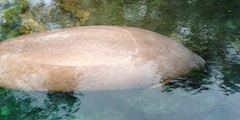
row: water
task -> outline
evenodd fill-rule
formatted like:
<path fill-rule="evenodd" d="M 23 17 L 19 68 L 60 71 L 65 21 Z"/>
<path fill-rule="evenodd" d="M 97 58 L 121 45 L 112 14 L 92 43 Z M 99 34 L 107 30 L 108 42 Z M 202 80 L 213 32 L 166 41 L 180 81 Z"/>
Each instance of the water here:
<path fill-rule="evenodd" d="M 203 70 L 193 72 L 188 75 L 173 81 L 162 88 L 118 91 L 81 92 L 77 91 L 68 93 L 36 92 L 32 92 L 4 89 L 0 89 L 0 120 L 30 120 L 34 119 L 65 120 L 128 120 L 189 120 L 238 120 L 240 116 L 240 31 L 240 1 L 238 0 L 180 0 L 173 1 L 163 0 L 141 0 L 129 1 L 91 0 L 85 0 L 81 1 L 71 0 L 67 1 L 61 0 L 56 1 L 46 0 L 39 0 L 37 1 L 27 0 L 28 8 L 17 7 L 22 4 L 13 0 L 10 1 L 2 0 L 0 7 L 0 41 L 21 34 L 44 31 L 48 29 L 60 29 L 65 27 L 69 27 L 85 25 L 110 25 L 133 26 L 151 30 L 163 34 L 179 41 L 197 53 L 205 59 L 207 63 Z M 7 16 L 15 16 L 13 20 L 6 16 L 6 11 L 11 11 Z M 17 14 L 11 13 L 15 9 L 20 9 Z"/>
<path fill-rule="evenodd" d="M 4 98 L 1 98 L 1 104 L 1 118 L 7 120 L 12 119 L 16 120 L 35 119 L 63 120 L 67 119 L 72 120 L 114 120 L 157 120 L 161 119 L 166 120 L 175 120 L 176 118 L 179 120 L 227 120 L 225 119 L 234 120 L 238 120 L 240 107 L 239 98 L 239 93 L 229 96 L 223 95 L 220 91 L 213 89 L 197 94 L 192 94 L 176 88 L 173 93 L 163 93 L 161 87 L 156 89 L 151 89 L 123 91 L 115 91 L 95 92 L 81 93 L 77 92 L 73 93 L 54 93 L 32 92 L 9 91 L 5 91 Z"/>

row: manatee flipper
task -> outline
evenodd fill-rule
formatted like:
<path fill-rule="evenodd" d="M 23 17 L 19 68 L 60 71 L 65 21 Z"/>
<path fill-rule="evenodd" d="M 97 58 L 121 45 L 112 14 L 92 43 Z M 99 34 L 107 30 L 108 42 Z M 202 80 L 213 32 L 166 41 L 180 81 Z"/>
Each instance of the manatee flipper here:
<path fill-rule="evenodd" d="M 158 88 L 163 86 L 162 82 L 161 84 L 160 82 L 159 84 L 149 87 L 149 89 Z"/>
<path fill-rule="evenodd" d="M 167 84 L 172 81 L 172 79 L 168 79 L 166 80 L 165 80 L 160 83 L 153 86 L 149 87 L 149 89 L 158 88 L 163 86 Z"/>

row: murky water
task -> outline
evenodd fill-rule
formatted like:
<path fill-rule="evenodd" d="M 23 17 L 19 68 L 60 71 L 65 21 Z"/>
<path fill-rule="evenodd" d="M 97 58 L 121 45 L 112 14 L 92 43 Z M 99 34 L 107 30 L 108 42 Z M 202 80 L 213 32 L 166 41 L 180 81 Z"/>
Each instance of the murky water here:
<path fill-rule="evenodd" d="M 193 72 L 186 76 L 173 81 L 162 88 L 119 91 L 81 92 L 78 91 L 69 93 L 33 92 L 20 91 L 16 90 L 0 89 L 0 120 L 30 120 L 34 119 L 39 120 L 45 119 L 54 120 L 144 120 L 236 120 L 240 118 L 240 15 L 240 0 L 177 0 L 173 1 L 165 0 L 122 0 L 118 1 L 104 0 L 70 0 L 66 1 L 62 0 L 57 0 L 53 1 L 49 0 L 23 0 L 21 3 L 14 0 L 0 0 L 0 41 L 18 35 L 44 31 L 50 29 L 58 29 L 66 27 L 70 27 L 86 25 L 110 25 L 133 26 L 151 30 L 166 35 L 181 42 L 204 58 L 207 62 L 206 66 L 200 71 Z"/>

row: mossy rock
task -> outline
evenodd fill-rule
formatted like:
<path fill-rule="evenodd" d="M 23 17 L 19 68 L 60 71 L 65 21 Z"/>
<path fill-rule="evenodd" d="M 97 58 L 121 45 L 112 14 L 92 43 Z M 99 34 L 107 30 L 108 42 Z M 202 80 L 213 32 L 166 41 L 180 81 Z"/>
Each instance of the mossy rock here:
<path fill-rule="evenodd" d="M 19 27 L 21 22 L 20 18 L 20 14 L 24 13 L 28 8 L 28 2 L 25 0 L 20 0 L 22 1 L 17 1 L 10 7 L 6 8 L 1 11 L 3 14 L 3 16 L 2 16 L 5 22 L 3 23 L 2 24 L 0 28 L 0 36 L 1 34 L 0 40 L 2 40 L 19 35 L 20 34 L 19 31 L 18 27 Z"/>

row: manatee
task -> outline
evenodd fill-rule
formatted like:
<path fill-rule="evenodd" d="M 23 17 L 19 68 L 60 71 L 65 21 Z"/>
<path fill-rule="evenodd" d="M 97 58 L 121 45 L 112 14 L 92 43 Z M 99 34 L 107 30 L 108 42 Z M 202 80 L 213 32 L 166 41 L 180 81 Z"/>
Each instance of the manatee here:
<path fill-rule="evenodd" d="M 205 64 L 205 60 L 181 44 L 167 37 L 151 31 L 133 27 L 111 26 L 86 26 L 82 27 L 68 28 L 58 30 L 19 36 L 0 42 L 0 87 L 12 89 L 31 91 L 77 91 L 75 90 L 84 91 L 120 90 L 142 88 L 146 88 L 163 85 L 168 81 L 186 74 L 193 70 L 201 68 Z"/>

